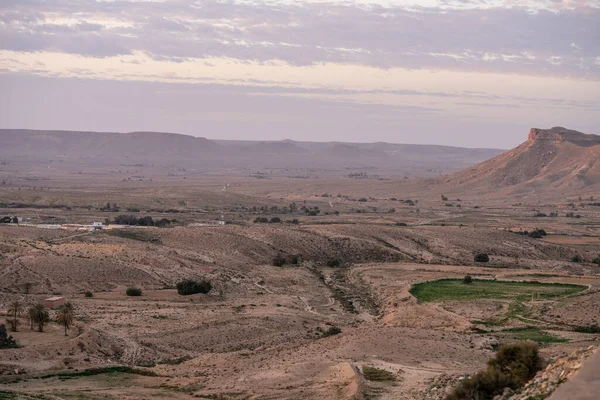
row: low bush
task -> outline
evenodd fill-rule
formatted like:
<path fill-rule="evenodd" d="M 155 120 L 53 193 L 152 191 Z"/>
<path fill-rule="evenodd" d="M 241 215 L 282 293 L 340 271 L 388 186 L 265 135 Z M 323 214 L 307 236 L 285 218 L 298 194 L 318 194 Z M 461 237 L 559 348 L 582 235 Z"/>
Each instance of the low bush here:
<path fill-rule="evenodd" d="M 391 382 L 397 380 L 394 374 L 388 371 L 372 367 L 367 366 L 363 366 L 362 369 L 364 378 L 369 381 L 382 382 Z"/>
<path fill-rule="evenodd" d="M 600 334 L 600 326 L 597 324 L 591 324 L 593 325 L 579 326 L 575 327 L 573 330 L 576 332 L 585 333 L 596 334 Z"/>
<path fill-rule="evenodd" d="M 460 382 L 451 394 L 447 398 L 447 400 L 468 400 L 491 399 L 500 394 L 507 388 L 514 390 L 522 386 L 534 377 L 537 372 L 542 368 L 542 360 L 539 355 L 538 348 L 534 343 L 522 342 L 518 344 L 506 345 L 501 347 L 496 354 L 495 358 L 489 360 L 487 369 L 476 374 Z"/>
<path fill-rule="evenodd" d="M 204 279 L 199 281 L 191 280 L 192 279 L 187 279 L 177 283 L 176 287 L 179 295 L 189 295 L 201 293 L 205 294 L 210 292 L 212 289 L 212 285 L 210 281 Z"/>
<path fill-rule="evenodd" d="M 466 284 L 471 284 L 473 281 L 472 277 L 470 275 L 466 275 L 463 280 L 463 283 Z"/>
<path fill-rule="evenodd" d="M 408 224 L 406 223 L 400 222 L 396 222 L 396 224 L 394 225 L 399 226 L 408 226 Z"/>
<path fill-rule="evenodd" d="M 93 292 L 89 291 L 86 291 L 84 295 L 89 298 L 93 297 Z"/>
<path fill-rule="evenodd" d="M 130 287 L 126 289 L 126 295 L 129 296 L 141 296 L 142 294 L 142 290 L 138 288 Z"/>
<path fill-rule="evenodd" d="M 8 332 L 5 325 L 1 323 L 0 328 L 0 348 L 12 348 L 17 347 L 17 345 L 13 337 L 8 335 Z"/>
<path fill-rule="evenodd" d="M 282 254 L 278 254 L 273 260 L 272 264 L 275 266 L 280 267 L 286 264 L 286 260 L 284 256 Z"/>
<path fill-rule="evenodd" d="M 581 257 L 578 255 L 574 255 L 576 256 L 571 257 L 570 261 L 576 263 L 581 263 L 583 261 Z"/>
<path fill-rule="evenodd" d="M 596 257 L 592 260 L 592 263 L 598 264 L 600 267 L 600 255 Z"/>
<path fill-rule="evenodd" d="M 476 262 L 480 262 L 482 263 L 489 262 L 489 258 L 488 254 L 484 253 L 477 253 L 476 255 L 475 253 L 474 260 Z"/>
<path fill-rule="evenodd" d="M 273 223 L 281 223 L 281 219 L 278 217 L 274 217 L 268 222 Z"/>
<path fill-rule="evenodd" d="M 336 335 L 341 333 L 342 332 L 340 328 L 336 326 L 331 326 L 330 328 L 323 332 L 323 337 L 326 337 Z"/>
<path fill-rule="evenodd" d="M 301 260 L 301 256 L 297 254 L 290 256 L 289 260 L 289 264 L 295 265 L 299 264 Z"/>
<path fill-rule="evenodd" d="M 268 223 L 269 221 L 269 219 L 265 217 L 257 217 L 254 221 L 254 223 Z"/>
<path fill-rule="evenodd" d="M 331 268 L 335 268 L 340 267 L 341 263 L 339 259 L 331 259 L 327 261 L 327 266 Z"/>
<path fill-rule="evenodd" d="M 534 230 L 527 235 L 532 238 L 541 238 L 548 235 L 544 229 L 536 229 Z"/>

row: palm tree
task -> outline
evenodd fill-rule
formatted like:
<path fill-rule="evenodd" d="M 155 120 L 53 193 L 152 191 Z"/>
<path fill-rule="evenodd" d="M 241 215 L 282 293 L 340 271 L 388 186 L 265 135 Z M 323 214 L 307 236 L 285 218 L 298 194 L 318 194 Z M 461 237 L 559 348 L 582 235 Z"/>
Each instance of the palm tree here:
<path fill-rule="evenodd" d="M 69 301 L 59 308 L 57 315 L 57 322 L 64 325 L 65 331 L 65 336 L 68 336 L 68 330 L 69 326 L 73 323 L 74 315 L 74 307 Z"/>
<path fill-rule="evenodd" d="M 32 306 L 31 306 L 28 312 L 31 324 L 37 324 L 39 332 L 43 332 L 44 325 L 49 321 L 49 314 L 45 307 L 43 303 L 38 303 Z"/>
<path fill-rule="evenodd" d="M 23 309 L 23 305 L 20 301 L 16 300 L 9 304 L 8 313 L 11 318 L 13 319 L 9 319 L 8 322 L 10 323 L 12 332 L 16 332 L 17 331 L 17 327 L 19 323 L 18 317 L 22 315 Z"/>
<path fill-rule="evenodd" d="M 32 330 L 34 329 L 35 319 L 35 310 L 33 306 L 30 306 L 27 310 L 27 317 L 30 324 L 30 329 Z"/>

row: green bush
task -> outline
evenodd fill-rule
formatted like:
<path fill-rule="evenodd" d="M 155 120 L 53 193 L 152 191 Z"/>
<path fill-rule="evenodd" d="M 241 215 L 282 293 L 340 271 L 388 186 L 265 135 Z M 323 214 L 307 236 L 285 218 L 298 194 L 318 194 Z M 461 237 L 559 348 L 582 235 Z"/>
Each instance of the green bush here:
<path fill-rule="evenodd" d="M 600 267 L 600 255 L 598 256 L 592 260 L 592 262 L 599 265 Z"/>
<path fill-rule="evenodd" d="M 466 284 L 471 284 L 473 281 L 472 277 L 470 275 L 466 275 L 463 280 L 463 283 Z"/>
<path fill-rule="evenodd" d="M 335 268 L 340 267 L 341 263 L 339 259 L 331 259 L 327 261 L 327 266 L 331 268 Z"/>
<path fill-rule="evenodd" d="M 94 293 L 90 291 L 86 291 L 84 295 L 86 295 L 84 296 L 90 298 L 94 296 L 93 294 Z"/>
<path fill-rule="evenodd" d="M 272 219 L 271 217 L 270 223 L 281 223 L 281 219 L 278 217 L 273 217 Z"/>
<path fill-rule="evenodd" d="M 138 288 L 130 287 L 126 289 L 126 295 L 129 296 L 141 296 L 142 294 L 142 290 Z"/>
<path fill-rule="evenodd" d="M 269 219 L 265 217 L 257 217 L 254 221 L 254 223 L 268 223 L 269 221 Z"/>
<path fill-rule="evenodd" d="M 204 294 L 209 293 L 212 289 L 212 285 L 210 281 L 204 279 L 199 281 L 189 279 L 184 280 L 176 284 L 177 291 L 179 295 L 190 295 L 200 293 Z"/>
<path fill-rule="evenodd" d="M 475 253 L 474 260 L 476 262 L 480 262 L 482 263 L 489 262 L 489 258 L 488 254 L 482 253 L 477 253 L 476 255 Z"/>
<path fill-rule="evenodd" d="M 460 382 L 454 390 L 447 398 L 447 400 L 468 400 L 491 399 L 503 392 L 505 388 L 510 388 L 514 390 L 522 386 L 534 377 L 537 372 L 542 368 L 542 362 L 536 345 L 528 342 L 522 342 L 518 344 L 506 345 L 501 347 L 496 354 L 495 358 L 488 361 L 487 369 L 476 374 L 475 375 Z"/>
<path fill-rule="evenodd" d="M 576 263 L 581 263 L 583 261 L 581 257 L 578 255 L 574 255 L 576 256 L 571 257 L 570 261 Z"/>

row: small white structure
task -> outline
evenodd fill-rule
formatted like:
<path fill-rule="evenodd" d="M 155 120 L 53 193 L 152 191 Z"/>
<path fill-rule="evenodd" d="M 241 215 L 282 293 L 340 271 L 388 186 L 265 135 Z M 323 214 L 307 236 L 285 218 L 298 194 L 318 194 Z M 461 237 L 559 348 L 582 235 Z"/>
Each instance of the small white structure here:
<path fill-rule="evenodd" d="M 90 230 L 94 231 L 96 230 L 100 230 L 104 228 L 104 226 L 102 222 L 93 222 L 90 228 Z"/>

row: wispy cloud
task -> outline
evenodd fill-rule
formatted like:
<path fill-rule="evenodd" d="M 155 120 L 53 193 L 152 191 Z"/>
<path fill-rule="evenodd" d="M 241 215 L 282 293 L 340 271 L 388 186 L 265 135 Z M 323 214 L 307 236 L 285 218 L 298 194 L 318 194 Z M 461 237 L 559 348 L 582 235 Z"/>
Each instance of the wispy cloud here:
<path fill-rule="evenodd" d="M 600 8 L 590 7 L 590 2 L 545 1 L 546 7 L 532 11 L 531 7 L 505 7 L 512 2 L 474 1 L 437 2 L 437 7 L 418 7 L 409 3 L 389 5 L 329 2 L 259 2 L 183 0 L 175 1 L 92 1 L 88 0 L 22 1 L 9 0 L 0 7 L 0 49 L 30 52 L 48 50 L 98 57 L 132 54 L 137 51 L 145 52 L 155 58 L 179 60 L 189 58 L 224 57 L 262 62 L 280 60 L 293 65 L 311 65 L 324 62 L 349 63 L 386 68 L 430 68 L 570 76 L 592 79 L 600 78 L 596 60 L 600 52 Z"/>

